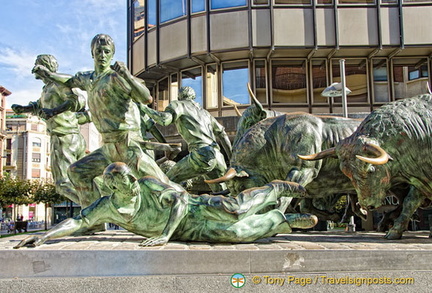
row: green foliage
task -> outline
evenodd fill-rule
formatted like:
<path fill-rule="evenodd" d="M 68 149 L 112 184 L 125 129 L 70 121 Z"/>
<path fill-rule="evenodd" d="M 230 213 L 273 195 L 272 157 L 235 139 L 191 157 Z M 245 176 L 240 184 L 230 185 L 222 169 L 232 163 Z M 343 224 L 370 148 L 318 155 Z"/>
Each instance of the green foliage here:
<path fill-rule="evenodd" d="M 0 206 L 3 207 L 13 204 L 17 204 L 19 205 L 32 203 L 31 194 L 32 187 L 32 183 L 28 180 L 23 180 L 16 178 L 12 178 L 8 173 L 4 177 L 0 178 Z"/>
<path fill-rule="evenodd" d="M 12 177 L 8 174 L 5 174 L 5 176 L 0 178 L 0 208 L 3 208 L 13 204 L 21 205 L 35 203 L 43 203 L 50 205 L 64 201 L 64 197 L 58 194 L 55 189 L 55 185 L 52 182 L 24 180 Z"/>
<path fill-rule="evenodd" d="M 334 209 L 337 213 L 342 214 L 345 212 L 346 205 L 348 204 L 348 200 L 346 195 L 345 195 L 341 197 L 340 198 L 336 203 L 334 207 Z"/>
<path fill-rule="evenodd" d="M 43 203 L 49 206 L 63 201 L 66 200 L 64 197 L 56 192 L 56 189 L 54 184 L 50 182 L 40 181 L 34 181 L 33 183 L 32 190 L 32 194 L 33 202 L 39 203 Z"/>

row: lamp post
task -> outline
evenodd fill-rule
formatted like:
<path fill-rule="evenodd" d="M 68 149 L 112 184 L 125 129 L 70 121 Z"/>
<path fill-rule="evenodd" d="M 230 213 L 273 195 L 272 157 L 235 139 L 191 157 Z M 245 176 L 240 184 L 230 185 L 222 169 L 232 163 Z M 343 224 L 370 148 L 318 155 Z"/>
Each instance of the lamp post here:
<path fill-rule="evenodd" d="M 346 87 L 345 68 L 345 59 L 339 59 L 340 67 L 341 83 L 333 83 L 324 90 L 321 94 L 322 96 L 327 97 L 331 99 L 331 104 L 332 104 L 334 97 L 342 97 L 342 109 L 343 117 L 348 118 L 347 103 L 347 95 L 351 93 L 351 90 Z M 350 221 L 348 225 L 348 232 L 355 232 L 355 227 L 354 216 L 350 216 Z"/>
<path fill-rule="evenodd" d="M 330 98 L 332 103 L 334 97 L 342 97 L 342 107 L 343 117 L 348 117 L 347 104 L 347 96 L 351 93 L 350 89 L 346 87 L 345 68 L 345 60 L 341 58 L 340 63 L 341 83 L 333 83 L 325 89 L 322 91 L 321 96 L 325 97 Z"/>

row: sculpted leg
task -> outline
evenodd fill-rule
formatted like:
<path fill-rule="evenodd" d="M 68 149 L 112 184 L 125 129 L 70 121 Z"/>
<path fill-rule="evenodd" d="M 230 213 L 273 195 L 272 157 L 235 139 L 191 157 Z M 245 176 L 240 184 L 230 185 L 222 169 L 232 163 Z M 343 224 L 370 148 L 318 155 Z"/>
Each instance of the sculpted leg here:
<path fill-rule="evenodd" d="M 409 192 L 403 203 L 403 207 L 400 216 L 394 221 L 394 225 L 388 232 L 385 236 L 385 238 L 390 240 L 399 239 L 402 237 L 403 231 L 407 229 L 409 222 L 410 218 L 414 213 L 421 205 L 423 200 L 424 200 L 424 196 L 419 193 L 415 187 L 411 187 Z"/>
<path fill-rule="evenodd" d="M 302 198 L 307 196 L 305 189 L 301 186 L 295 183 L 285 181 L 275 180 L 261 187 L 251 188 L 244 191 L 234 197 L 223 200 L 224 207 L 228 212 L 236 214 L 241 218 L 247 217 L 262 211 L 266 208 L 276 206 L 280 198 L 285 197 L 298 198 Z"/>
<path fill-rule="evenodd" d="M 234 232 L 236 239 L 225 239 L 223 240 L 235 242 L 252 241 L 259 239 L 272 236 L 279 233 L 287 234 L 292 232 L 292 228 L 297 228 L 306 229 L 311 228 L 317 224 L 318 220 L 316 216 L 307 214 L 289 214 L 283 215 L 280 211 L 275 209 L 263 214 L 249 216 L 239 221 L 231 226 L 227 229 L 230 232 Z"/>
<path fill-rule="evenodd" d="M 73 164 L 68 168 L 68 173 L 69 177 L 77 192 L 79 197 L 81 207 L 84 208 L 88 206 L 96 200 L 101 197 L 101 195 L 93 179 L 102 174 L 106 166 L 111 163 L 105 157 L 101 149 L 99 149 L 79 160 Z"/>
<path fill-rule="evenodd" d="M 254 215 L 245 218 L 230 226 L 227 230 L 227 235 L 234 235 L 232 236 L 228 236 L 228 239 L 217 239 L 217 241 L 240 242 L 247 242 L 254 241 L 258 239 L 272 236 L 278 233 L 289 233 L 292 231 L 290 227 L 286 221 L 284 215 L 277 210 L 273 210 L 264 214 Z"/>

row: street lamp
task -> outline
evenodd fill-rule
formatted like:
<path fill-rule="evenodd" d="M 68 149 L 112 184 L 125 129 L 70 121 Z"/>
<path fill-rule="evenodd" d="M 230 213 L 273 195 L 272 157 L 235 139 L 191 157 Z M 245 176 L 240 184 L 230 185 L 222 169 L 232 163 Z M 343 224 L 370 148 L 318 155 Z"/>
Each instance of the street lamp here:
<path fill-rule="evenodd" d="M 345 76 L 345 60 L 341 58 L 340 62 L 341 82 L 339 83 L 333 83 L 325 89 L 324 90 L 321 94 L 321 96 L 331 98 L 331 105 L 333 102 L 333 98 L 336 97 L 342 97 L 343 117 L 348 117 L 347 108 L 347 95 L 351 93 L 351 90 L 346 87 Z"/>

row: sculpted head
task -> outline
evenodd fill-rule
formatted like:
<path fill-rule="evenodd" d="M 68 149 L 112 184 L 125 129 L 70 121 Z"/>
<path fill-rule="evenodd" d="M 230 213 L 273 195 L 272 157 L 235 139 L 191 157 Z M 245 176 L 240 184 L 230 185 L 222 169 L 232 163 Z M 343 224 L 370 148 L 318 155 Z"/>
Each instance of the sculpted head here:
<path fill-rule="evenodd" d="M 186 87 L 182 87 L 179 89 L 178 98 L 180 100 L 193 100 L 196 98 L 196 94 L 193 88 L 188 86 L 184 86 Z"/>
<path fill-rule="evenodd" d="M 41 65 L 45 67 L 50 71 L 53 72 L 57 72 L 58 68 L 58 64 L 57 60 L 53 55 L 45 54 L 40 54 L 42 55 L 38 55 L 35 62 L 35 65 Z M 40 76 L 36 73 L 35 72 L 36 79 L 41 79 L 41 76 Z"/>
<path fill-rule="evenodd" d="M 355 140 L 345 144 L 340 142 L 336 148 L 336 152 L 340 161 L 340 169 L 351 181 L 357 193 L 359 202 L 362 207 L 371 210 L 375 209 L 381 206 L 385 198 L 390 187 L 391 176 L 388 163 L 390 156 L 384 150 L 380 148 L 378 142 L 365 137 L 360 136 Z"/>
<path fill-rule="evenodd" d="M 95 70 L 104 70 L 109 68 L 110 64 L 115 52 L 115 45 L 113 39 L 109 35 L 103 34 L 97 34 L 93 39 L 91 43 L 91 48 L 92 56 L 94 60 L 95 64 Z"/>
<path fill-rule="evenodd" d="M 139 187 L 136 177 L 132 173 L 131 169 L 124 163 L 120 162 L 116 162 L 111 164 L 104 170 L 103 177 L 105 185 L 113 191 L 121 194 L 128 195 L 132 193 L 136 193 Z"/>
<path fill-rule="evenodd" d="M 357 193 L 359 202 L 362 207 L 371 210 L 375 209 L 381 206 L 391 186 L 391 178 L 390 167 L 388 161 L 392 159 L 386 151 L 381 148 L 379 142 L 366 136 L 361 135 L 359 136 L 352 135 L 344 140 L 340 141 L 336 147 L 319 152 L 315 154 L 305 156 L 299 155 L 300 158 L 306 160 L 319 160 L 329 158 L 338 158 L 341 170 L 351 181 Z"/>

